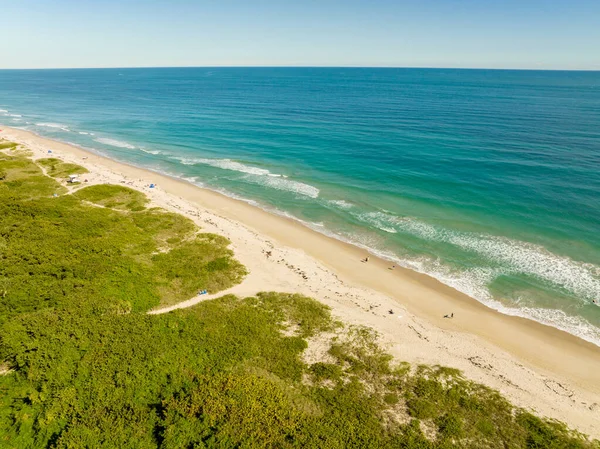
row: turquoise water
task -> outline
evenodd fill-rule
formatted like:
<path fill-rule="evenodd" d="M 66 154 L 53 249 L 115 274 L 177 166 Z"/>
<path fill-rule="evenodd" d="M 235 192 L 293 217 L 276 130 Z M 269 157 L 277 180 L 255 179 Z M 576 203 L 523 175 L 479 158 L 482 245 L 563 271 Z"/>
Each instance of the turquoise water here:
<path fill-rule="evenodd" d="M 294 69 L 196 68 L 192 69 L 147 69 L 0 71 L 0 122 L 94 150 L 114 158 L 173 175 L 295 218 L 318 231 L 354 243 L 399 264 L 429 274 L 505 313 L 528 317 L 573 333 L 600 345 L 600 309 L 591 302 L 600 298 L 600 72 L 562 72 L 396 69 Z"/>

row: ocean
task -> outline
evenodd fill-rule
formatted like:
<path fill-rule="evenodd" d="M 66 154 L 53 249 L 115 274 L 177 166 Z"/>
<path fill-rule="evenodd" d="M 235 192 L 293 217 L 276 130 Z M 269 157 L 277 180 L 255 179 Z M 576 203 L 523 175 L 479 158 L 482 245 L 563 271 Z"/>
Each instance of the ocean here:
<path fill-rule="evenodd" d="M 153 69 L 0 70 L 0 122 L 95 151 L 109 157 L 177 177 L 298 220 L 317 231 L 355 244 L 394 263 L 428 274 L 503 313 L 526 317 L 569 332 L 600 346 L 600 308 L 592 302 L 600 299 L 600 72 L 325 68 L 165 68 Z"/>

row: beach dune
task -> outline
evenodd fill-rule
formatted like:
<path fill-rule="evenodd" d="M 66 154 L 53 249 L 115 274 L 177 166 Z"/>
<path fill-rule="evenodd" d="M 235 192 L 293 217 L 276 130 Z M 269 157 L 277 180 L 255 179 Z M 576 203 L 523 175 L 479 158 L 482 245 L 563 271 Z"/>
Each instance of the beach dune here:
<path fill-rule="evenodd" d="M 232 292 L 239 295 L 252 295 L 262 291 L 276 291 L 306 294 L 330 306 L 334 315 L 345 322 L 372 327 L 378 332 L 387 350 L 400 360 L 416 363 L 447 365 L 462 370 L 465 376 L 499 390 L 516 405 L 534 410 L 539 414 L 558 419 L 594 437 L 600 436 L 600 348 L 562 331 L 522 318 L 503 315 L 430 277 L 400 267 L 389 271 L 390 262 L 371 256 L 367 264 L 360 261 L 368 255 L 361 249 L 315 232 L 293 220 L 274 215 L 248 204 L 167 176 L 112 160 L 70 145 L 47 139 L 23 130 L 2 127 L 0 137 L 23 144 L 33 152 L 35 158 L 47 157 L 50 149 L 53 157 L 85 166 L 91 172 L 86 177 L 89 184 L 107 183 L 124 184 L 147 193 L 154 205 L 184 214 L 208 231 L 218 233 L 230 239 L 237 259 L 249 269 L 249 276 Z"/>

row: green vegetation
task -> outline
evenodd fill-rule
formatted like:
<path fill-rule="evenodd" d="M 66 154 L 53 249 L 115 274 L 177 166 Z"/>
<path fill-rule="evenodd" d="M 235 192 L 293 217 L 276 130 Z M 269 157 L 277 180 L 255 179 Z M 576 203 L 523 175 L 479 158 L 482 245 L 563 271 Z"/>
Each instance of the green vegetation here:
<path fill-rule="evenodd" d="M 74 195 L 79 198 L 102 206 L 117 209 L 136 211 L 143 210 L 148 201 L 147 197 L 142 193 L 128 187 L 106 184 L 87 187 L 87 188 L 77 191 Z"/>
<path fill-rule="evenodd" d="M 3 141 L 1 142 L 0 143 L 0 150 L 11 149 L 12 149 L 16 148 L 17 144 L 13 142 L 7 141 Z"/>
<path fill-rule="evenodd" d="M 72 195 L 53 197 L 60 187 L 29 160 L 0 155 L 0 168 L 8 174 L 0 184 L 0 430 L 0 448 L 68 448 L 91 447 L 119 448 L 298 447 L 331 448 L 600 448 L 559 423 L 541 419 L 512 406 L 495 391 L 463 379 L 455 369 L 398 365 L 376 345 L 376 334 L 364 328 L 346 328 L 333 320 L 325 306 L 301 295 L 263 293 L 245 299 L 228 296 L 164 315 L 148 315 L 143 313 L 166 298 L 171 302 L 190 298 L 199 287 L 217 291 L 239 281 L 245 272 L 227 249 L 227 241 L 221 237 L 201 233 L 185 218 L 156 209 L 140 209 L 140 197 L 123 188 L 87 187 Z M 315 342 L 330 348 L 323 359 L 310 364 L 302 357 L 307 347 Z"/>
<path fill-rule="evenodd" d="M 85 168 L 76 164 L 62 162 L 60 159 L 54 158 L 43 158 L 36 161 L 39 165 L 45 168 L 49 176 L 56 178 L 65 178 L 70 175 L 79 174 L 83 174 L 88 173 L 88 170 Z"/>
<path fill-rule="evenodd" d="M 162 298 L 166 303 L 189 299 L 202 289 L 214 292 L 227 288 L 239 282 L 245 273 L 244 268 L 234 260 L 226 239 L 212 234 L 198 233 L 192 222 L 179 215 L 143 208 L 143 195 L 125 188 L 105 189 L 101 186 L 86 187 L 74 195 L 52 196 L 65 192 L 64 188 L 43 174 L 32 161 L 22 158 L 4 156 L 0 161 L 0 170 L 7 172 L 5 180 L 0 181 L 0 234 L 2 245 L 0 272 L 2 299 L 0 303 L 0 319 L 45 308 L 69 308 L 78 304 L 94 311 L 143 311 L 159 304 Z M 112 204 L 121 208 L 123 197 L 135 212 L 107 208 Z M 85 203 L 79 197 L 89 198 L 108 207 L 102 208 Z"/>
<path fill-rule="evenodd" d="M 19 206 L 23 200 L 34 198 L 38 198 L 42 196 L 50 197 L 54 194 L 63 194 L 67 189 L 61 186 L 53 180 L 44 175 L 38 167 L 29 160 L 22 157 L 10 157 L 0 152 L 0 171 L 2 174 L 2 180 L 0 180 L 0 206 L 14 208 Z M 1 219 L 5 218 L 0 216 Z"/>

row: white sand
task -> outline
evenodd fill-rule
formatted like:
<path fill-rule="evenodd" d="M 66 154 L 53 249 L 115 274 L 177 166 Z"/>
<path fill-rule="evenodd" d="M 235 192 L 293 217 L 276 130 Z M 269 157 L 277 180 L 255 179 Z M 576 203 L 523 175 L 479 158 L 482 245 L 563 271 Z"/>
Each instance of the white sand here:
<path fill-rule="evenodd" d="M 226 291 L 241 296 L 252 295 L 260 291 L 276 291 L 301 293 L 315 298 L 331 307 L 334 316 L 349 324 L 367 325 L 378 331 L 387 350 L 400 360 L 412 363 L 438 364 L 461 369 L 466 377 L 499 390 L 516 405 L 532 410 L 540 415 L 558 419 L 594 437 L 600 437 L 600 348 L 563 332 L 522 318 L 505 316 L 430 278 L 404 269 L 388 270 L 389 263 L 372 257 L 368 265 L 359 261 L 366 255 L 362 250 L 316 233 L 291 220 L 272 215 L 252 206 L 190 184 L 93 154 L 73 146 L 46 139 L 25 131 L 1 127 L 0 137 L 23 144 L 33 151 L 35 158 L 51 156 L 82 165 L 89 169 L 88 184 L 109 183 L 126 185 L 144 192 L 151 198 L 153 204 L 189 217 L 205 230 L 223 235 L 230 239 L 236 256 L 250 271 L 243 283 Z M 219 295 L 191 298 L 178 306 L 189 306 Z M 441 317 L 453 311 L 456 317 L 451 320 Z M 155 189 L 147 188 L 150 183 L 158 184 Z"/>

